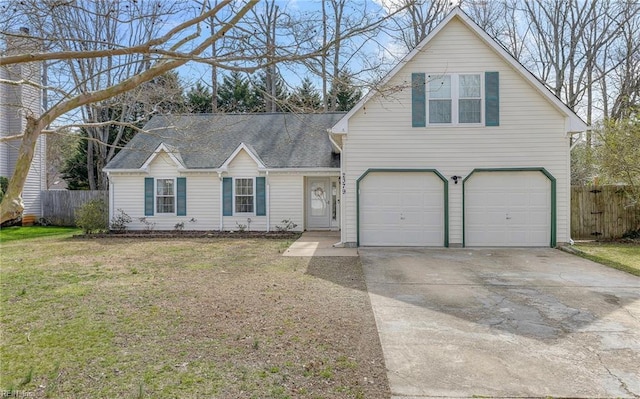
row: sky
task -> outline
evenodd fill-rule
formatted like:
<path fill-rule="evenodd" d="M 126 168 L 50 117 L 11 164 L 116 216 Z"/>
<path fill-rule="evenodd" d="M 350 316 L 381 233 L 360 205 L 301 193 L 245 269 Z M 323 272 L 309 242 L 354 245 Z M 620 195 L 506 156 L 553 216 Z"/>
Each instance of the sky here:
<path fill-rule="evenodd" d="M 384 69 L 377 68 L 373 71 L 364 73 L 356 78 L 364 85 L 368 81 L 379 78 L 380 73 L 389 69 L 390 62 L 395 62 L 407 52 L 404 48 L 395 44 L 391 38 L 384 34 L 378 34 L 374 40 L 362 41 L 354 41 L 349 44 L 350 49 L 357 49 L 349 60 L 348 67 L 351 71 L 357 71 L 367 69 L 367 63 L 376 63 L 384 58 L 389 65 Z M 280 0 L 275 3 L 283 10 L 296 16 L 310 18 L 314 15 L 318 16 L 321 11 L 321 2 L 317 0 Z M 320 89 L 320 78 L 312 73 L 305 67 L 288 63 L 279 66 L 280 72 L 291 89 L 300 84 L 301 80 L 306 77 L 311 78 L 316 88 Z M 199 81 L 207 85 L 211 84 L 211 75 L 210 68 L 206 64 L 190 63 L 180 69 L 179 73 L 185 85 L 189 87 Z M 365 0 L 356 2 L 347 3 L 345 14 L 356 15 L 360 11 L 352 7 L 365 5 L 368 15 L 378 15 L 382 17 L 386 15 L 386 9 L 382 5 L 387 5 L 392 0 Z M 287 37 L 277 35 L 277 42 L 286 41 Z M 260 11 L 265 3 L 261 1 L 254 10 Z M 318 45 L 322 37 L 318 35 Z M 320 33 L 321 27 L 317 26 Z"/>

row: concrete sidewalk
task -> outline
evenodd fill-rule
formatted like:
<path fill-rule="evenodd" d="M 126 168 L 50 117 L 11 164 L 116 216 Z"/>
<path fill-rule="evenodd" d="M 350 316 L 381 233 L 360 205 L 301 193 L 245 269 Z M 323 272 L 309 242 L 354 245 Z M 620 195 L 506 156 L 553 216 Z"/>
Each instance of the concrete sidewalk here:
<path fill-rule="evenodd" d="M 322 257 L 333 256 L 358 256 L 357 248 L 337 248 L 332 246 L 340 241 L 340 232 L 330 231 L 304 232 L 301 237 L 290 246 L 283 254 L 283 256 L 305 257 L 318 256 Z"/>

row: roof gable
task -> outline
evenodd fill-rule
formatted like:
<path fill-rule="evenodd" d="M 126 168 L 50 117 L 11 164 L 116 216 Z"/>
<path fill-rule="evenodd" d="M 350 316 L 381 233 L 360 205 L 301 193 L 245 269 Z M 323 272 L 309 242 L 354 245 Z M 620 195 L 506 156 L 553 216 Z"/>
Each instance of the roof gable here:
<path fill-rule="evenodd" d="M 164 143 L 160 143 L 153 153 L 149 156 L 140 168 L 141 169 L 147 169 L 152 162 L 162 153 L 166 153 L 169 157 L 175 164 L 178 169 L 184 169 L 185 165 L 179 152 L 175 147 L 167 145 Z"/>
<path fill-rule="evenodd" d="M 474 34 L 489 48 L 499 55 L 499 57 L 533 87 L 544 98 L 565 117 L 566 132 L 578 132 L 586 130 L 587 126 L 581 119 L 546 87 L 530 72 L 480 27 L 465 13 L 457 6 L 433 30 L 386 75 L 378 86 L 385 87 L 397 74 L 432 42 L 451 21 L 455 20 L 460 22 Z M 364 108 L 366 103 L 380 92 L 377 90 L 371 90 L 339 121 L 329 130 L 335 134 L 343 134 L 348 133 L 349 119 L 360 110 Z"/>
<path fill-rule="evenodd" d="M 266 167 L 254 149 L 244 143 L 241 143 L 227 159 L 221 166 L 220 169 L 226 170 L 234 159 L 243 151 L 247 153 L 252 160 L 256 163 L 258 169 L 266 169 Z"/>

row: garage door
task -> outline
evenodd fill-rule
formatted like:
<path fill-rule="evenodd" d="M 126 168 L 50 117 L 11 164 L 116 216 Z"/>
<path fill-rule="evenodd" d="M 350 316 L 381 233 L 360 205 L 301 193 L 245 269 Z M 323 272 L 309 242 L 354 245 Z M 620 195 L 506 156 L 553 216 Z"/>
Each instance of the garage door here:
<path fill-rule="evenodd" d="M 438 175 L 433 172 L 372 172 L 363 177 L 359 185 L 359 241 L 361 246 L 443 246 L 445 242 L 445 227 L 444 184 Z"/>
<path fill-rule="evenodd" d="M 540 171 L 505 171 L 503 172 L 475 172 L 464 181 L 464 202 L 465 246 L 550 246 L 551 238 L 551 180 Z"/>

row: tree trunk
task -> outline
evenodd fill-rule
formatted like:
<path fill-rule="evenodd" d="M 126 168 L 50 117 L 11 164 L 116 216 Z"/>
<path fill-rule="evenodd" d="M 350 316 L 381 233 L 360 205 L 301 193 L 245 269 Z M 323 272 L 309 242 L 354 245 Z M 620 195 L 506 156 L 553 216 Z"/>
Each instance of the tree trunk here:
<path fill-rule="evenodd" d="M 327 55 L 328 36 L 327 31 L 327 16 L 326 11 L 325 0 L 322 0 L 322 16 L 323 38 L 322 54 L 320 59 L 321 67 L 322 89 L 323 108 L 324 112 L 328 112 L 329 108 L 327 76 L 327 63 L 326 65 Z"/>
<path fill-rule="evenodd" d="M 86 164 L 87 170 L 87 176 L 89 184 L 89 190 L 96 190 L 96 179 L 94 171 L 94 144 L 90 137 L 87 141 L 87 160 Z"/>
<path fill-rule="evenodd" d="M 43 127 L 38 125 L 38 121 L 30 116 L 26 116 L 26 122 L 27 122 L 19 150 L 14 172 L 11 178 L 6 192 L 0 205 L 0 224 L 18 218 L 22 213 L 24 209 L 24 205 L 21 194 L 29 172 L 34 155 L 37 141 Z"/>

